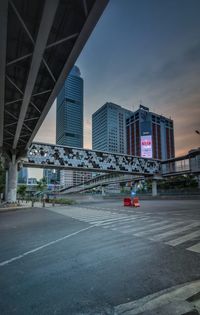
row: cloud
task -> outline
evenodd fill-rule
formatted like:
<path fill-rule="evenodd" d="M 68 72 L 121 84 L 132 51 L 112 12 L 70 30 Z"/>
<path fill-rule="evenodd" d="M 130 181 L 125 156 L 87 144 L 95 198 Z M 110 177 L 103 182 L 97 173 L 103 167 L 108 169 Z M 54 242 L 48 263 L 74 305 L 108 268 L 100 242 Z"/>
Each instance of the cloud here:
<path fill-rule="evenodd" d="M 136 84 L 139 88 L 141 87 L 145 89 L 149 89 L 156 88 L 156 86 L 160 88 L 165 89 L 172 86 L 175 82 L 179 88 L 185 81 L 194 84 L 192 78 L 199 78 L 200 62 L 200 42 L 197 42 L 190 47 L 186 50 L 181 53 L 183 54 L 178 54 L 171 59 L 167 60 L 163 63 L 158 65 L 155 63 L 148 69 L 143 70 L 138 76 Z"/>

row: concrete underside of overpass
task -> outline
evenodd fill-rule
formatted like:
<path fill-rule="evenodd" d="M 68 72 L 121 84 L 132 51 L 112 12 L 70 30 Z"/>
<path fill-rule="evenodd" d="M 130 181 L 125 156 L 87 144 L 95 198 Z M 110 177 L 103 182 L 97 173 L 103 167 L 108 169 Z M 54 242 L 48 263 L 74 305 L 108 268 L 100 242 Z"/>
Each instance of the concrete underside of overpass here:
<path fill-rule="evenodd" d="M 0 0 L 0 39 L 1 43 L 0 56 L 0 153 L 3 158 L 5 167 L 8 171 L 7 178 L 8 179 L 6 200 L 13 203 L 16 199 L 16 188 L 17 166 L 19 159 L 26 155 L 27 150 L 46 116 L 62 85 L 66 77 L 70 71 L 102 13 L 109 0 L 25 0 Z"/>

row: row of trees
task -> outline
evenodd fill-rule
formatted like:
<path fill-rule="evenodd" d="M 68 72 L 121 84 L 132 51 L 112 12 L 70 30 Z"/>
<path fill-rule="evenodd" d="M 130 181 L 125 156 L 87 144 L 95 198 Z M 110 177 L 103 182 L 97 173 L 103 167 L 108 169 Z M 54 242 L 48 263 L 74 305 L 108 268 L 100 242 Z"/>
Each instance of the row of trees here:
<path fill-rule="evenodd" d="M 166 179 L 160 180 L 159 179 L 157 183 L 158 185 L 158 190 L 165 192 L 170 191 L 182 191 L 187 190 L 191 191 L 196 189 L 197 187 L 198 189 L 198 183 L 197 178 L 193 175 L 180 175 L 178 176 L 170 177 Z M 144 181 L 142 187 L 141 187 L 137 190 L 141 192 L 146 191 L 151 191 L 152 187 L 151 179 L 146 181 Z"/>
<path fill-rule="evenodd" d="M 36 188 L 37 192 L 43 193 L 46 190 L 47 186 L 45 179 L 43 179 L 45 178 L 41 179 L 37 182 L 37 186 Z M 27 185 L 23 184 L 21 185 L 19 185 L 17 191 L 18 196 L 22 199 L 24 199 L 26 195 L 26 193 Z"/>
<path fill-rule="evenodd" d="M 165 192 L 170 191 L 182 191 L 186 190 L 188 191 L 192 191 L 198 188 L 198 182 L 196 176 L 192 175 L 180 175 L 178 176 L 170 177 L 166 179 L 160 180 L 159 179 L 157 183 L 158 185 L 158 190 Z M 152 187 L 152 183 L 151 180 L 143 180 L 137 188 L 137 192 L 151 192 Z M 126 192 L 134 188 L 126 185 L 128 184 L 125 183 L 121 183 L 120 185 L 122 193 Z"/>

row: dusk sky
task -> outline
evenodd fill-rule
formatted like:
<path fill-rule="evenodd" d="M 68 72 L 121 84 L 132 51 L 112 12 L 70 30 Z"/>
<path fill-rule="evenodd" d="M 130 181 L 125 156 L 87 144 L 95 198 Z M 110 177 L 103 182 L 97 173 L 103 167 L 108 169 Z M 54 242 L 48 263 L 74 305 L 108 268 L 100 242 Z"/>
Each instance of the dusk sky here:
<path fill-rule="evenodd" d="M 151 111 L 171 117 L 174 121 L 175 131 L 175 144 L 176 156 L 187 153 L 190 148 L 200 147 L 200 136 L 194 132 L 200 129 L 200 0 L 111 0 L 110 1 L 76 63 L 84 80 L 84 148 L 91 148 L 91 114 L 108 101 L 113 102 L 131 110 L 136 110 L 140 103 L 149 107 Z M 55 143 L 55 102 L 34 140 Z"/>

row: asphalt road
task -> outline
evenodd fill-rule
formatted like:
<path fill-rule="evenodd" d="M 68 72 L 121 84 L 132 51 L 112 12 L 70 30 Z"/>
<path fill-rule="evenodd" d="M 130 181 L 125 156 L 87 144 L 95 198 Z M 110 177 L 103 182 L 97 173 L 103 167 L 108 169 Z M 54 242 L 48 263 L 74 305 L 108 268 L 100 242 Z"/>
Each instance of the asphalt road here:
<path fill-rule="evenodd" d="M 140 208 L 135 209 L 125 208 L 119 204 L 119 201 L 109 202 L 87 202 L 74 206 L 25 209 L 0 213 L 0 314 L 49 314 L 70 314 L 115 314 L 114 307 L 121 304 L 140 299 L 156 292 L 175 286 L 200 279 L 200 214 L 199 201 L 187 201 L 142 201 Z"/>

